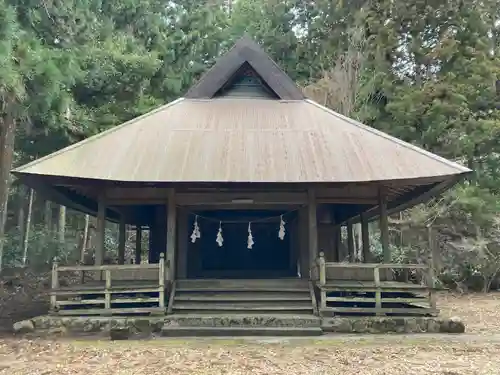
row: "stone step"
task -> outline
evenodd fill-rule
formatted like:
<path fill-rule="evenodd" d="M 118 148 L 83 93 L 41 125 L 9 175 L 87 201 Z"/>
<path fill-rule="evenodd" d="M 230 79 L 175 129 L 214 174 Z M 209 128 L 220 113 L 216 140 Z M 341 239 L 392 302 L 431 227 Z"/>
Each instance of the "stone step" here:
<path fill-rule="evenodd" d="M 276 314 L 292 316 L 297 314 L 306 315 L 308 314 L 313 315 L 313 311 L 312 308 L 308 309 L 294 310 L 289 310 L 263 309 L 258 310 L 240 309 L 239 310 L 233 309 L 209 309 L 201 310 L 186 308 L 188 309 L 177 309 L 173 308 L 173 313 L 178 314 L 192 314 L 207 315 L 207 316 L 215 314 L 240 314 L 244 315 L 250 313 L 257 315 L 261 314 L 263 315 Z"/>
<path fill-rule="evenodd" d="M 218 292 L 207 291 L 203 292 L 185 292 L 181 291 L 176 293 L 175 300 L 176 302 L 181 301 L 204 301 L 208 302 L 223 301 L 303 301 L 312 301 L 309 290 L 301 292 L 260 292 L 256 291 L 226 292 L 222 291 Z"/>
<path fill-rule="evenodd" d="M 189 337 L 193 336 L 202 337 L 212 337 L 216 336 L 220 337 L 249 336 L 283 336 L 288 337 L 295 336 L 318 336 L 323 334 L 322 328 L 316 327 L 242 327 L 194 327 L 164 326 L 161 331 L 161 335 L 167 337 Z"/>
<path fill-rule="evenodd" d="M 322 319 L 309 313 L 304 314 L 296 313 L 291 315 L 278 313 L 275 312 L 267 314 L 259 313 L 233 312 L 229 314 L 221 313 L 215 313 L 211 314 L 203 313 L 198 314 L 194 313 L 177 313 L 172 315 L 168 315 L 164 320 L 165 324 L 170 323 L 176 326 L 190 326 L 194 325 L 199 326 L 247 326 L 250 324 L 256 324 L 260 326 L 276 326 L 280 327 L 284 326 L 295 327 L 320 327 Z"/>

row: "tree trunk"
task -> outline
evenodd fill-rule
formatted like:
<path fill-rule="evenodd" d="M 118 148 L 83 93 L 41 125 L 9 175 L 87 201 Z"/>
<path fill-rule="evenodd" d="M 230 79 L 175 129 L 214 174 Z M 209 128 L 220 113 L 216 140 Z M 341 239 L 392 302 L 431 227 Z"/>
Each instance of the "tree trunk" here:
<path fill-rule="evenodd" d="M 46 202 L 45 200 L 44 215 L 44 222 L 46 233 L 47 237 L 48 235 L 49 237 L 52 232 L 53 228 L 52 219 L 53 221 L 52 212 L 52 202 L 47 200 Z"/>
<path fill-rule="evenodd" d="M 60 246 L 63 246 L 65 242 L 65 237 L 66 217 L 66 207 L 61 205 L 59 206 L 58 227 L 58 241 Z"/>
<path fill-rule="evenodd" d="M 20 239 L 19 244 L 19 248 L 21 252 L 24 241 L 25 227 L 25 192 L 26 190 L 24 186 L 20 186 L 18 194 L 17 205 L 18 203 L 17 210 L 17 223 L 19 239 Z"/>
<path fill-rule="evenodd" d="M 85 254 L 87 247 L 88 240 L 89 228 L 90 217 L 87 213 L 85 216 L 84 228 L 80 252 L 80 263 L 84 265 L 85 259 Z"/>
<path fill-rule="evenodd" d="M 51 240 L 53 235 L 52 224 L 52 206 L 50 201 L 46 200 L 43 203 L 43 220 L 44 230 L 41 237 L 40 242 L 40 246 L 43 251 L 47 251 L 47 247 Z"/>
<path fill-rule="evenodd" d="M 357 261 L 361 261 L 363 259 L 362 254 L 362 236 L 361 223 L 357 223 L 353 225 L 353 226 L 355 241 L 355 256 Z"/>
<path fill-rule="evenodd" d="M 12 168 L 14 148 L 15 128 L 15 120 L 10 116 L 2 114 L 0 118 L 0 271 L 2 270 L 3 262 L 2 264 L 5 238 L 5 229 L 7 217 L 8 202 L 10 182 L 10 171 Z M 4 106 L 8 106 L 8 103 L 4 103 Z"/>
<path fill-rule="evenodd" d="M 28 250 L 29 238 L 30 227 L 31 221 L 33 202 L 34 197 L 34 193 L 33 189 L 30 189 L 29 196 L 28 210 L 25 229 L 23 245 L 23 265 L 26 265 L 27 261 Z"/>

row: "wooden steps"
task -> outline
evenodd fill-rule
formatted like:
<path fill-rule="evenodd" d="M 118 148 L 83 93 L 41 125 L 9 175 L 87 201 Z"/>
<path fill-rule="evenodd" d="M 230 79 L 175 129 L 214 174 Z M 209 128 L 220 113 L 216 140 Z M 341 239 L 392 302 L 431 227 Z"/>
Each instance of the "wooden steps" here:
<path fill-rule="evenodd" d="M 293 314 L 313 314 L 314 310 L 309 284 L 307 280 L 293 279 L 249 280 L 232 279 L 221 280 L 178 280 L 175 285 L 174 292 L 168 309 L 173 313 L 188 313 L 221 314 L 228 313 Z"/>

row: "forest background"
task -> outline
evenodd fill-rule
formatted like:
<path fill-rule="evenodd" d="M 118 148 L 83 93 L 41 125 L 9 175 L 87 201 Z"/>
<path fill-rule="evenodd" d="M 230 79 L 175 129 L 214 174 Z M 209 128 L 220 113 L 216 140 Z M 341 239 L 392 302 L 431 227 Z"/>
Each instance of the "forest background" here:
<path fill-rule="evenodd" d="M 4 268 L 23 266 L 46 268 L 54 257 L 67 262 L 85 261 L 93 252 L 94 218 L 67 210 L 43 199 L 19 184 L 9 173 L 10 169 L 119 124 L 183 95 L 193 82 L 244 33 L 254 38 L 304 90 L 313 99 L 339 112 L 447 158 L 458 161 L 474 170 L 471 178 L 436 200 L 390 218 L 390 234 L 393 260 L 408 262 L 422 261 L 434 251 L 437 276 L 442 285 L 462 290 L 498 288 L 500 269 L 500 8 L 495 0 L 404 0 L 350 0 L 0 0 L 0 257 Z M 114 258 L 117 247 L 117 228 L 108 224 L 106 243 L 109 258 Z M 379 256 L 380 241 L 372 230 L 372 251 Z M 129 231 L 127 244 L 134 244 L 135 232 Z M 148 240 L 144 235 L 144 250 Z"/>

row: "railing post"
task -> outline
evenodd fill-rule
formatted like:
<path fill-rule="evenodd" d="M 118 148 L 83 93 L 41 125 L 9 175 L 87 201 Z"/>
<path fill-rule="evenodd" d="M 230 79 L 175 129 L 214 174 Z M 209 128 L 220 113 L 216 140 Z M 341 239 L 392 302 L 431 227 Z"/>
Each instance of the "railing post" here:
<path fill-rule="evenodd" d="M 164 253 L 160 253 L 159 268 L 159 307 L 164 309 L 165 307 L 165 257 Z"/>
<path fill-rule="evenodd" d="M 319 277 L 320 285 L 322 286 L 326 285 L 326 263 L 324 255 L 324 252 L 320 252 L 319 255 L 318 261 L 319 269 Z"/>
<path fill-rule="evenodd" d="M 168 282 L 170 282 L 170 261 L 169 259 L 165 259 L 165 265 L 164 267 L 165 277 Z"/>
<path fill-rule="evenodd" d="M 428 281 L 427 282 L 429 297 L 430 308 L 432 309 L 436 309 L 437 305 L 436 301 L 436 297 L 434 292 L 435 286 L 435 279 L 434 270 L 432 266 L 429 266 L 427 276 Z"/>
<path fill-rule="evenodd" d="M 109 310 L 110 309 L 111 309 L 111 270 L 107 269 L 106 271 L 105 269 L 105 309 Z"/>
<path fill-rule="evenodd" d="M 56 292 L 55 290 L 59 287 L 58 276 L 58 264 L 57 259 L 55 256 L 53 260 L 51 279 L 52 277 L 51 284 L 51 292 L 50 303 L 50 307 L 52 311 L 56 311 L 57 305 L 57 299 Z"/>
<path fill-rule="evenodd" d="M 175 273 L 176 271 L 176 244 L 177 222 L 177 208 L 175 200 L 175 191 L 172 187 L 168 192 L 167 213 L 167 238 L 166 257 L 169 262 L 170 267 L 169 271 L 168 276 L 169 283 L 172 283 L 176 277 Z"/>
<path fill-rule="evenodd" d="M 436 309 L 436 300 L 434 292 L 435 286 L 435 281 L 434 266 L 435 268 L 434 259 L 434 245 L 432 227 L 431 225 L 428 225 L 428 238 L 429 252 L 428 261 L 427 284 L 429 295 L 429 301 L 431 309 Z"/>
<path fill-rule="evenodd" d="M 377 310 L 376 315 L 381 315 L 382 302 L 380 284 L 380 270 L 378 266 L 374 267 L 374 281 L 376 290 L 375 293 L 375 307 L 378 311 Z"/>

